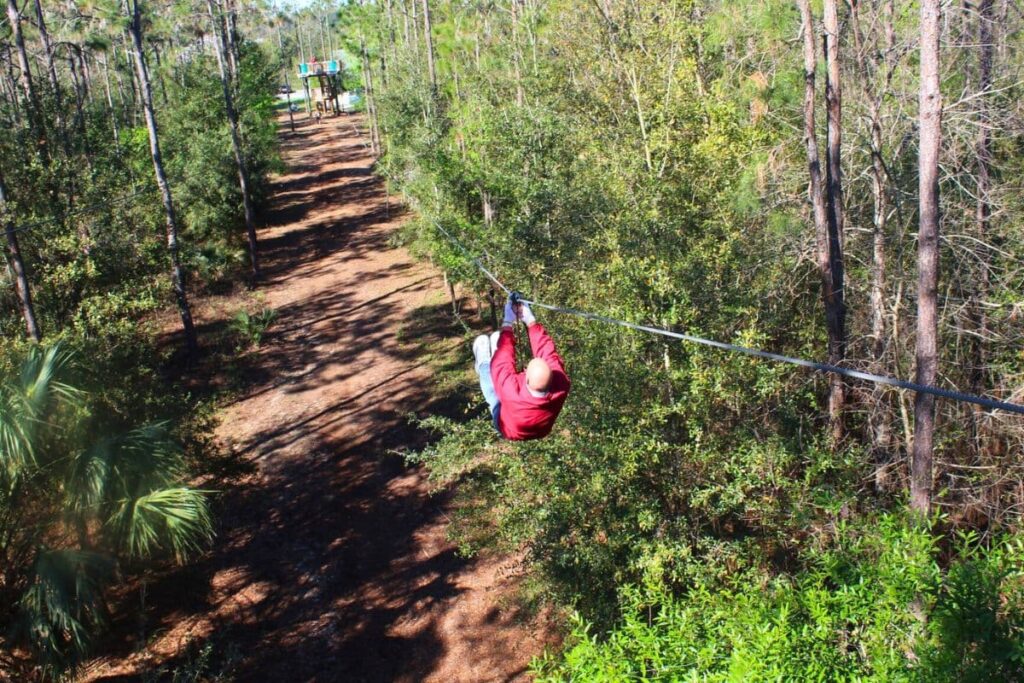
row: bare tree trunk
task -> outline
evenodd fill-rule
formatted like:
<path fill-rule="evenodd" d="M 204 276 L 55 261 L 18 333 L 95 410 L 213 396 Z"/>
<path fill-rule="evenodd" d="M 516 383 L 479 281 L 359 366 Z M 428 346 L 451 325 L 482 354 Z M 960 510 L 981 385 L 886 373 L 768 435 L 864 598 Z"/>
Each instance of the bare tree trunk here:
<path fill-rule="evenodd" d="M 324 17 L 318 17 L 317 20 L 320 37 L 321 49 L 323 56 L 323 61 L 326 61 L 330 59 L 325 37 L 324 24 Z"/>
<path fill-rule="evenodd" d="M 15 0 L 7 0 L 7 14 L 17 55 L 21 72 L 20 79 L 26 102 L 26 109 L 32 131 L 36 138 L 38 149 L 45 159 L 49 159 L 46 135 L 39 102 L 32 82 L 30 64 L 24 37 L 21 27 L 21 15 Z"/>
<path fill-rule="evenodd" d="M 459 313 L 458 300 L 453 281 L 449 276 L 447 272 L 443 272 L 443 276 L 444 284 L 449 294 L 454 315 L 458 317 Z"/>
<path fill-rule="evenodd" d="M 517 106 L 522 107 L 525 101 L 525 95 L 522 80 L 521 64 L 522 60 L 519 37 L 519 0 L 511 0 L 512 40 L 513 44 L 512 59 L 513 57 L 514 78 L 516 86 L 516 100 Z"/>
<path fill-rule="evenodd" d="M 366 90 L 366 99 L 369 118 L 368 122 L 370 131 L 371 143 L 371 150 L 376 157 L 380 154 L 380 144 L 375 94 L 373 89 L 372 68 L 364 39 L 361 35 L 360 40 L 360 46 Z"/>
<path fill-rule="evenodd" d="M 239 123 L 226 68 L 226 54 L 228 50 L 226 30 L 223 14 L 215 7 L 215 0 L 206 0 L 215 34 L 215 49 L 226 113 L 228 119 L 242 198 L 250 258 L 252 276 L 254 281 L 260 278 L 260 270 L 257 237 L 252 201 L 248 186 L 248 176 L 239 128 Z"/>
<path fill-rule="evenodd" d="M 979 115 L 980 121 L 975 148 L 977 160 L 977 199 L 975 215 L 976 236 L 982 243 L 987 241 L 991 214 L 990 191 L 990 169 L 991 163 L 989 99 L 988 93 L 992 85 L 992 68 L 994 56 L 994 21 L 993 0 L 980 0 L 978 7 L 978 43 L 979 91 L 982 95 L 979 101 Z M 988 261 L 981 266 L 970 319 L 977 333 L 972 339 L 971 360 L 971 385 L 973 393 L 981 393 L 985 390 L 987 363 L 984 339 L 988 337 L 988 317 L 982 303 L 988 296 L 991 275 Z"/>
<path fill-rule="evenodd" d="M 75 124 L 84 143 L 87 163 L 91 163 L 91 152 L 86 134 L 86 119 L 84 111 L 84 74 L 80 73 L 76 54 L 77 46 L 71 47 L 69 46 L 68 51 L 69 71 L 72 78 L 72 82 L 76 115 Z"/>
<path fill-rule="evenodd" d="M 77 52 L 79 59 L 79 63 L 80 71 L 83 75 L 83 92 L 84 100 L 91 108 L 95 103 L 94 94 L 93 92 L 95 84 L 90 56 L 90 52 L 85 48 L 80 46 Z"/>
<path fill-rule="evenodd" d="M 385 4 L 387 20 L 388 46 L 391 51 L 391 64 L 397 63 L 397 46 L 393 4 L 394 0 L 386 0 Z M 386 77 L 383 84 L 386 89 L 388 83 Z"/>
<path fill-rule="evenodd" d="M 886 187 L 886 172 L 882 152 L 881 103 L 885 86 L 872 82 L 872 72 L 868 65 L 860 24 L 859 0 L 849 0 L 851 15 L 850 20 L 864 96 L 868 108 L 872 170 L 873 225 L 872 236 L 872 259 L 870 293 L 871 339 L 872 370 L 880 374 L 884 373 L 884 361 L 886 332 L 885 317 L 886 259 L 886 230 L 888 206 Z M 868 411 L 868 424 L 871 434 L 873 458 L 877 466 L 876 483 L 879 489 L 886 489 L 884 471 L 887 462 L 891 438 L 889 421 L 885 403 L 885 388 L 876 384 Z M 892 16 L 886 16 L 886 35 L 890 36 Z"/>
<path fill-rule="evenodd" d="M 432 34 L 429 0 L 422 0 L 424 27 L 424 33 L 427 55 L 428 67 L 432 92 L 436 94 L 437 88 L 437 81 Z"/>
<path fill-rule="evenodd" d="M 804 135 L 810 180 L 809 187 L 809 197 L 812 207 L 815 228 L 817 261 L 821 280 L 829 348 L 829 361 L 833 364 L 835 355 L 843 350 L 842 322 L 843 318 L 841 294 L 835 290 L 832 249 L 836 246 L 831 238 L 829 217 L 816 136 L 815 115 L 815 78 L 816 56 L 813 20 L 808 0 L 798 0 L 797 4 L 801 14 L 804 39 L 803 47 L 805 90 L 803 109 L 804 119 Z M 842 383 L 830 382 L 829 410 L 833 439 L 842 433 Z"/>
<path fill-rule="evenodd" d="M 127 116 L 128 110 L 128 101 L 125 92 L 124 84 L 120 69 L 118 67 L 119 64 L 117 54 L 117 43 L 112 40 L 111 47 L 111 55 L 113 59 L 113 68 L 119 99 L 121 106 L 121 113 Z"/>
<path fill-rule="evenodd" d="M 402 3 L 403 25 L 403 29 L 405 44 L 407 48 L 410 46 L 409 12 L 405 5 L 405 0 L 400 0 Z"/>
<path fill-rule="evenodd" d="M 239 79 L 241 58 L 240 55 L 237 24 L 237 11 L 233 0 L 225 0 L 226 6 L 226 26 L 228 57 L 228 63 L 231 83 L 237 86 Z"/>
<path fill-rule="evenodd" d="M 56 120 L 59 130 L 63 131 L 61 94 L 54 61 L 54 53 L 46 26 L 40 0 L 34 0 L 34 5 L 38 29 L 45 57 L 50 84 L 54 94 Z"/>
<path fill-rule="evenodd" d="M 172 285 L 175 293 L 184 332 L 187 352 L 192 356 L 199 350 L 186 290 L 185 275 L 181 266 L 178 241 L 178 225 L 172 195 L 162 162 L 157 126 L 152 99 L 152 91 L 145 62 L 142 34 L 139 0 L 125 0 L 130 3 L 129 31 L 135 54 L 136 74 L 139 82 L 143 109 L 149 136 L 151 156 L 153 162 L 155 177 L 161 193 L 165 211 L 167 242 L 172 264 Z"/>
<path fill-rule="evenodd" d="M 119 158 L 121 153 L 119 138 L 118 113 L 114 106 L 114 102 L 111 89 L 108 63 L 108 59 L 105 55 L 102 64 L 104 75 L 104 84 L 109 113 L 111 119 L 113 138 L 116 152 Z"/>
<path fill-rule="evenodd" d="M 133 126 L 138 125 L 138 118 L 139 102 L 141 98 L 141 85 L 137 81 L 137 64 L 132 64 L 136 60 L 133 52 L 129 45 L 131 38 L 128 36 L 122 36 L 125 43 L 124 47 L 126 63 L 126 68 L 128 72 L 131 97 L 131 115 Z"/>
<path fill-rule="evenodd" d="M 939 261 L 939 196 L 938 161 L 941 142 L 941 118 L 942 108 L 939 73 L 940 0 L 921 0 L 920 55 L 919 178 L 918 283 L 918 305 L 916 347 L 916 383 L 933 386 L 937 376 L 937 296 Z M 911 465 L 911 507 L 925 516 L 930 513 L 933 484 L 933 437 L 935 422 L 935 396 L 924 393 L 917 393 L 914 406 L 914 440 Z"/>
<path fill-rule="evenodd" d="M 839 53 L 839 24 L 836 0 L 825 0 L 824 10 L 825 49 L 827 73 L 825 93 L 827 120 L 827 133 L 826 204 L 828 223 L 828 254 L 832 279 L 833 303 L 825 309 L 829 330 L 829 364 L 839 365 L 846 357 L 845 302 L 845 288 L 843 249 L 845 220 L 842 187 L 841 154 L 842 104 Z M 845 385 L 842 376 L 831 374 L 830 380 L 829 410 L 832 442 L 837 445 L 844 436 Z"/>
<path fill-rule="evenodd" d="M 16 229 L 6 215 L 6 193 L 2 178 L 0 178 L 0 218 L 3 222 L 5 234 L 7 241 L 7 257 L 8 267 L 18 298 L 28 335 L 37 343 L 41 341 L 40 329 L 35 314 L 27 272 L 20 250 Z"/>
<path fill-rule="evenodd" d="M 21 103 L 19 102 L 18 91 L 14 70 L 12 51 L 10 46 L 5 46 L 7 69 L 5 73 L 3 83 L 12 106 L 10 110 L 11 116 L 10 121 L 11 125 L 20 125 L 21 121 Z"/>
<path fill-rule="evenodd" d="M 165 108 L 168 103 L 168 98 L 163 71 L 160 51 L 158 43 L 154 41 L 153 46 L 153 54 L 156 66 L 157 80 L 161 93 L 161 99 Z"/>

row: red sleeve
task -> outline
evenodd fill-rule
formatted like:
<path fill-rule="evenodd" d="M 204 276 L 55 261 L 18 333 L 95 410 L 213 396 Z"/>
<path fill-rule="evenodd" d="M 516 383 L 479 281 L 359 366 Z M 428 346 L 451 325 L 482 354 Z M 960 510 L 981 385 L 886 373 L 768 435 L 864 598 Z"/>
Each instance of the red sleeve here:
<path fill-rule="evenodd" d="M 567 379 L 563 362 L 559 355 L 557 354 L 554 343 L 542 325 L 537 322 L 532 325 L 528 326 L 528 333 L 534 357 L 540 358 L 545 361 L 555 374 L 560 374 Z"/>
<path fill-rule="evenodd" d="M 500 401 L 504 402 L 504 397 L 515 395 L 519 392 L 519 379 L 515 371 L 515 352 L 513 330 L 509 327 L 502 328 L 496 350 L 491 360 L 491 371 L 492 381 Z"/>

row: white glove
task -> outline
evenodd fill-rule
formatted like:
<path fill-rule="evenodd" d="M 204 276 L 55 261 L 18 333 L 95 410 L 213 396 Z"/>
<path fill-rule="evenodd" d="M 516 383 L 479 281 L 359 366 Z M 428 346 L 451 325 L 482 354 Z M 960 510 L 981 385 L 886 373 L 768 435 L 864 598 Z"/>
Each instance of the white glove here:
<path fill-rule="evenodd" d="M 528 304 L 524 302 L 520 302 L 519 307 L 520 305 L 519 318 L 527 325 L 535 324 L 536 320 L 534 315 Z"/>
<path fill-rule="evenodd" d="M 511 299 L 508 299 L 505 305 L 503 326 L 512 326 L 515 324 L 517 317 L 512 304 Z"/>

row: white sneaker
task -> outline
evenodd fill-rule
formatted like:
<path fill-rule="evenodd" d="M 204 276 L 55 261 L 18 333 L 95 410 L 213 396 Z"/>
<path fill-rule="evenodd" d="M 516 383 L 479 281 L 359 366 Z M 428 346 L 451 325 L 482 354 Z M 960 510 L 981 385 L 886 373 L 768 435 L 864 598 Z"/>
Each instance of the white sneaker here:
<path fill-rule="evenodd" d="M 485 363 L 489 363 L 492 354 L 490 340 L 487 335 L 480 335 L 473 342 L 472 348 L 475 359 L 475 364 L 479 366 Z"/>

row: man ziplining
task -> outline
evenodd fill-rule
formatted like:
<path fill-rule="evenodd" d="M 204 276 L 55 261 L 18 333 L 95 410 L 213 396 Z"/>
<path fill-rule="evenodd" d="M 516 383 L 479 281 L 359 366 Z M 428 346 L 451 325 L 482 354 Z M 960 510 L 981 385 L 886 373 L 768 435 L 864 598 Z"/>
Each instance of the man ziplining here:
<path fill-rule="evenodd" d="M 501 436 L 510 440 L 526 440 L 543 438 L 549 434 L 569 392 L 570 383 L 552 340 L 542 325 L 537 323 L 528 304 L 516 301 L 511 295 L 506 303 L 502 329 L 489 335 L 481 335 L 475 339 L 472 347 L 482 392 L 490 410 L 495 427 Z M 515 373 L 515 351 L 513 327 L 517 319 L 526 324 L 533 355 L 524 372 Z"/>

